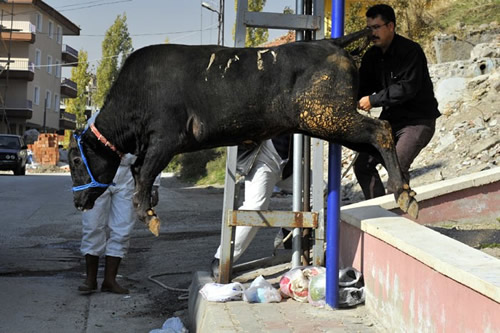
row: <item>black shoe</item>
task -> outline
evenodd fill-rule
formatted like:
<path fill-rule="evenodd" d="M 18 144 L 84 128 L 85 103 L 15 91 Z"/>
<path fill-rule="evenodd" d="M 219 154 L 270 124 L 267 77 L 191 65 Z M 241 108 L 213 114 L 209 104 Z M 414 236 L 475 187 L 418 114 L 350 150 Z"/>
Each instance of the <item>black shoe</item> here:
<path fill-rule="evenodd" d="M 219 259 L 215 258 L 214 258 L 211 263 L 210 267 L 211 275 L 215 280 L 218 280 L 219 278 Z"/>

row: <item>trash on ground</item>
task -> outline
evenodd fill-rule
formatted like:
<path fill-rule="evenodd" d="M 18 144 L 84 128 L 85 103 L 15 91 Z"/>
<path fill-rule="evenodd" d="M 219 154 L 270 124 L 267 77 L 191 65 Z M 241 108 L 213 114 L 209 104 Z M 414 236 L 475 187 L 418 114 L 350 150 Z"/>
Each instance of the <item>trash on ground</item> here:
<path fill-rule="evenodd" d="M 283 275 L 280 281 L 280 291 L 284 297 L 290 297 L 297 301 L 310 303 L 314 306 L 321 307 L 325 306 L 326 302 L 326 268 L 319 266 L 301 266 L 292 269 Z M 361 273 L 352 267 L 349 267 L 339 270 L 339 307 L 352 307 L 365 302 L 365 295 L 364 282 Z"/>
<path fill-rule="evenodd" d="M 243 300 L 252 303 L 265 303 L 280 302 L 282 299 L 282 297 L 279 290 L 273 287 L 271 283 L 265 280 L 263 276 L 261 275 L 254 280 L 248 288 L 244 291 L 243 296 Z"/>
<path fill-rule="evenodd" d="M 241 283 L 237 282 L 227 284 L 211 283 L 206 284 L 201 288 L 200 292 L 205 299 L 209 301 L 220 302 L 224 302 L 234 300 L 241 300 L 245 288 Z"/>
<path fill-rule="evenodd" d="M 154 329 L 149 332 L 150 333 L 188 333 L 188 331 L 184 326 L 180 318 L 176 317 L 171 317 L 164 322 L 161 329 Z"/>
<path fill-rule="evenodd" d="M 284 297 L 290 297 L 298 301 L 303 302 L 308 302 L 309 285 L 309 281 L 311 277 L 319 274 L 326 271 L 325 267 L 317 266 L 300 266 L 292 269 L 283 275 L 283 276 L 280 280 L 280 290 Z"/>

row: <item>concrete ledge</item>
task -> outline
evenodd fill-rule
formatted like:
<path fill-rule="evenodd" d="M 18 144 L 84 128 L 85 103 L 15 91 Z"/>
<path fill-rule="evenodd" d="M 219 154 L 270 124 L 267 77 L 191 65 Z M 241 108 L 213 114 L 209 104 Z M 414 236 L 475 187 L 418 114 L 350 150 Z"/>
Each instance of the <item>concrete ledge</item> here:
<path fill-rule="evenodd" d="M 463 190 L 482 186 L 500 181 L 500 167 L 495 168 L 468 175 L 461 176 L 456 178 L 446 180 L 414 188 L 417 194 L 416 198 L 420 203 L 434 198 Z M 348 205 L 348 207 L 363 207 L 369 205 L 379 206 L 385 209 L 390 210 L 397 209 L 398 207 L 392 194 Z"/>
<path fill-rule="evenodd" d="M 341 220 L 360 229 L 364 232 L 387 243 L 410 256 L 418 260 L 429 267 L 455 280 L 500 303 L 500 260 L 439 233 L 379 207 L 375 206 L 353 208 L 343 208 L 341 215 Z"/>
<path fill-rule="evenodd" d="M 393 196 L 390 195 L 343 207 L 341 211 L 341 261 L 344 266 L 351 265 L 364 273 L 367 290 L 367 308 L 393 331 L 417 332 L 426 331 L 450 331 L 463 332 L 470 331 L 493 332 L 500 324 L 500 260 L 387 210 L 396 207 Z M 444 201 L 439 199 L 454 193 L 469 193 L 471 188 L 488 188 L 487 192 L 475 189 L 475 193 L 484 192 L 478 200 L 492 201 L 482 205 L 481 212 L 492 213 L 482 207 L 491 205 L 496 213 L 499 208 L 500 168 L 478 173 L 417 188 L 419 202 L 426 201 L 426 206 L 431 207 L 434 200 L 439 201 L 439 210 L 448 205 L 453 205 L 453 200 L 461 196 L 457 194 Z"/>

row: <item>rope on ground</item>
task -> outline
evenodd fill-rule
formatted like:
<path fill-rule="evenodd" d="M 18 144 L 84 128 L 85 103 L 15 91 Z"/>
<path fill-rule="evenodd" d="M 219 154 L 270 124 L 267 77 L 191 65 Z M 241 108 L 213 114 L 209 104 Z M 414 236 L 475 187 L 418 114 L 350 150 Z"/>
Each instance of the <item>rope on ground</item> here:
<path fill-rule="evenodd" d="M 155 274 L 148 276 L 148 280 L 159 285 L 160 286 L 170 291 L 181 292 L 187 292 L 187 294 L 183 294 L 178 297 L 179 300 L 184 300 L 189 298 L 189 289 L 185 289 L 172 287 L 168 286 L 161 282 L 153 278 L 161 276 L 168 275 L 187 274 L 192 272 L 188 271 L 183 272 L 167 272 Z"/>

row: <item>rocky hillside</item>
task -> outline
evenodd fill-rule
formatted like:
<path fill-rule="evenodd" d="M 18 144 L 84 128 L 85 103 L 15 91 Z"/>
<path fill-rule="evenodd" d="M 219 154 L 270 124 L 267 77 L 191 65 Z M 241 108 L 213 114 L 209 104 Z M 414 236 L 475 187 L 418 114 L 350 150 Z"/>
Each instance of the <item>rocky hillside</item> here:
<path fill-rule="evenodd" d="M 453 40 L 457 41 L 455 47 L 462 48 L 461 44 L 466 43 L 472 45 L 469 58 L 464 61 L 463 52 L 455 52 L 460 60 L 453 60 L 428 65 L 434 84 L 434 88 L 442 115 L 437 121 L 436 132 L 431 142 L 414 161 L 411 171 L 411 185 L 414 187 L 460 176 L 500 166 L 500 37 L 498 24 L 494 22 L 475 30 L 482 30 L 480 43 L 461 40 L 453 36 L 440 35 L 435 38 L 435 54 L 446 54 L 446 61 L 453 55 Z M 351 168 L 342 181 L 343 189 L 343 205 L 364 199 Z M 344 147 L 343 156 L 343 167 L 345 171 L 356 154 Z M 380 166 L 384 181 L 388 179 L 385 170 Z M 470 35 L 476 37 L 478 33 Z"/>

